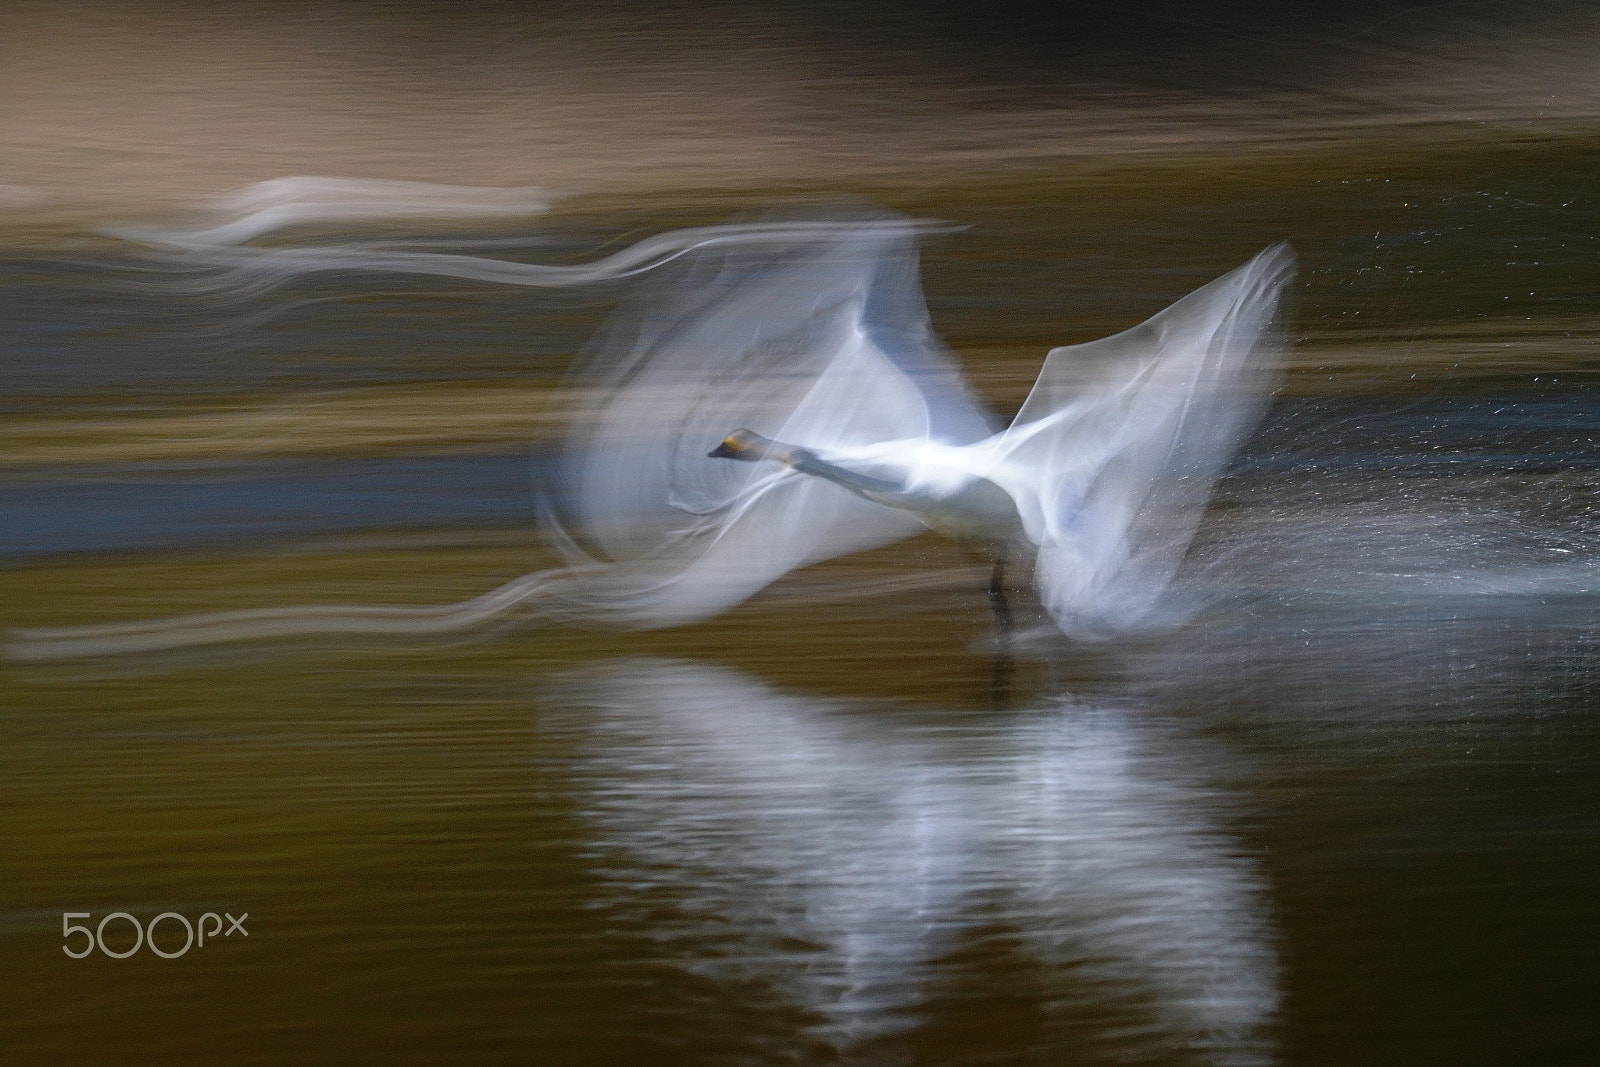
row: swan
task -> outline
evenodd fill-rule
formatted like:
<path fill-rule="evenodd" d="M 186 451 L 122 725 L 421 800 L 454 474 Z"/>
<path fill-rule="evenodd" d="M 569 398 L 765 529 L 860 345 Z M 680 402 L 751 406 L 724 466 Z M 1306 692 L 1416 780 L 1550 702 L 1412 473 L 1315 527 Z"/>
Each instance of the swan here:
<path fill-rule="evenodd" d="M 1050 350 L 1023 406 L 1004 429 L 972 391 L 933 330 L 920 287 L 915 243 L 928 221 L 873 213 L 728 225 L 655 239 L 671 253 L 651 264 L 574 377 L 595 408 L 572 426 L 558 471 L 541 499 L 547 533 L 565 565 L 529 574 L 458 604 L 408 607 L 336 606 L 276 607 L 134 623 L 15 632 L 5 651 L 12 659 L 56 659 L 318 633 L 441 634 L 483 627 L 520 614 L 544 621 L 645 630 L 699 621 L 727 611 L 793 569 L 937 529 L 994 555 L 990 596 L 1001 631 L 1010 624 L 1002 577 L 1008 559 L 1031 560 L 1039 598 L 1062 632 L 1090 638 L 1149 625 L 1193 534 L 1212 484 L 1253 420 L 1273 380 L 1276 303 L 1294 268 L 1287 244 L 1273 247 L 1134 328 L 1102 340 Z M 372 259 L 370 269 L 464 275 L 463 264 L 402 251 Z M 485 258 L 465 274 L 493 276 L 500 261 Z M 358 248 L 342 266 L 356 267 L 368 253 Z M 507 284 L 544 284 L 512 273 Z"/>
<path fill-rule="evenodd" d="M 822 478 L 866 500 L 909 512 L 930 529 L 954 538 L 968 548 L 991 552 L 994 562 L 987 590 L 997 629 L 1002 638 L 1010 633 L 1012 619 L 1005 587 L 1006 562 L 1015 545 L 1025 543 L 1025 532 L 1014 499 L 988 475 L 992 472 L 974 464 L 978 446 L 954 447 L 927 439 L 910 439 L 884 442 L 874 447 L 821 454 L 814 450 L 774 441 L 743 428 L 735 430 L 707 456 L 749 462 L 772 460 L 797 473 Z"/>
<path fill-rule="evenodd" d="M 927 434 L 856 445 L 809 447 L 771 439 L 747 428 L 735 429 L 707 454 L 709 458 L 775 463 L 793 473 L 827 481 L 866 501 L 907 512 L 927 527 L 993 553 L 995 561 L 989 592 L 1001 633 L 1011 624 L 1003 577 L 1007 558 L 1034 557 L 1038 591 L 1060 627 L 1069 632 L 1097 624 L 1124 630 L 1146 619 L 1186 550 L 1208 490 L 1248 424 L 1262 383 L 1249 380 L 1270 366 L 1271 327 L 1281 289 L 1293 274 L 1293 253 L 1280 243 L 1132 330 L 1101 341 L 1051 350 L 1026 402 L 1008 429 L 969 444 L 952 444 Z M 1074 372 L 1085 366 L 1107 368 L 1101 381 L 1087 387 L 1070 383 Z"/>

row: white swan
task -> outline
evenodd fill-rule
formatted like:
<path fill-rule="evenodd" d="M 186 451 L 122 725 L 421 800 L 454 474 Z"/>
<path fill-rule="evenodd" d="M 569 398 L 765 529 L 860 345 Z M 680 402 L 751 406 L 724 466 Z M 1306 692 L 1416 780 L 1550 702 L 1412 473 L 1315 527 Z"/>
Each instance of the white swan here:
<path fill-rule="evenodd" d="M 1101 341 L 1052 350 L 1026 403 L 1003 433 L 972 394 L 932 330 L 918 280 L 915 241 L 924 221 L 876 215 L 861 218 L 766 222 L 662 236 L 672 255 L 658 262 L 581 373 L 601 399 L 595 418 L 577 421 L 548 510 L 552 537 L 569 565 L 528 575 L 462 604 L 415 608 L 339 607 L 273 608 L 140 623 L 16 632 L 6 651 L 13 658 L 36 659 L 108 654 L 310 633 L 438 634 L 482 626 L 518 611 L 548 620 L 651 629 L 705 619 L 738 604 L 792 569 L 914 535 L 928 525 L 1011 552 L 1031 553 L 1041 599 L 1063 632 L 1085 636 L 1147 623 L 1188 545 L 1211 485 L 1247 428 L 1270 381 L 1273 314 L 1293 258 L 1280 244 L 1129 331 Z M 731 463 L 707 457 L 713 451 L 736 458 L 775 458 L 779 463 Z M 406 255 L 406 271 L 429 271 L 431 259 Z M 491 276 L 498 261 L 485 259 L 473 276 Z M 443 272 L 462 276 L 456 256 Z M 368 269 L 398 269 L 382 258 Z"/>
<path fill-rule="evenodd" d="M 1293 272 L 1293 255 L 1281 243 L 1128 332 L 1088 344 L 1051 350 L 1033 390 L 1009 429 L 969 444 L 954 444 L 927 433 L 864 444 L 800 444 L 772 440 L 748 429 L 736 429 L 708 454 L 711 458 L 776 462 L 794 473 L 824 479 L 868 501 L 910 513 L 929 528 L 995 549 L 999 561 L 991 591 L 1002 626 L 1006 623 L 1000 569 L 1009 551 L 1034 554 L 1038 592 L 1063 630 L 1101 624 L 1121 630 L 1144 620 L 1167 585 L 1192 535 L 1202 503 L 1255 409 L 1262 371 L 1270 366 L 1270 330 L 1280 291 Z M 791 422 L 791 431 L 804 435 L 808 427 Z M 1098 380 L 1080 381 L 1086 368 Z"/>

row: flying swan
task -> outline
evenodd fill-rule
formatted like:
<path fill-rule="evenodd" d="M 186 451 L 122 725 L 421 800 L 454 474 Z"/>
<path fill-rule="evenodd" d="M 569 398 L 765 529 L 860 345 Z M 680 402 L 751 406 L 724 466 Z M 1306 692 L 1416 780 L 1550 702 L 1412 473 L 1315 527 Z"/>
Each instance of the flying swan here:
<path fill-rule="evenodd" d="M 971 391 L 932 329 L 918 279 L 916 240 L 924 221 L 878 216 L 723 226 L 649 240 L 678 250 L 651 268 L 575 377 L 599 401 L 592 417 L 575 419 L 557 477 L 542 500 L 552 542 L 567 558 L 564 566 L 532 573 L 462 603 L 422 607 L 306 606 L 236 611 L 127 624 L 16 631 L 7 648 L 12 659 L 47 659 L 140 652 L 250 639 L 324 633 L 420 635 L 460 632 L 514 617 L 645 630 L 693 622 L 727 611 L 792 569 L 935 529 L 993 553 L 996 622 L 1008 624 L 1000 573 L 1007 560 L 1032 563 L 1038 597 L 1064 634 L 1086 638 L 1149 626 L 1190 542 L 1212 485 L 1257 414 L 1274 378 L 1277 301 L 1295 266 L 1289 247 L 1279 243 L 1134 328 L 1102 340 L 1050 350 L 1026 402 L 1004 429 Z M 370 268 L 418 273 L 432 269 L 427 254 L 385 251 Z"/>

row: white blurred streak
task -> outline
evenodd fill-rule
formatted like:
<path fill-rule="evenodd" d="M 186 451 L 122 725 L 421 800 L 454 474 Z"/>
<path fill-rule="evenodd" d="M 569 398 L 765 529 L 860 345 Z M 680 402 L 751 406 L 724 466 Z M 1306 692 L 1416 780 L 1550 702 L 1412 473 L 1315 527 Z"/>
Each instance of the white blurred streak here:
<path fill-rule="evenodd" d="M 814 1034 L 841 1049 L 912 1027 L 948 954 L 980 930 L 1010 927 L 1043 967 L 1043 994 L 1051 1022 L 1080 1034 L 1087 1025 L 1108 1062 L 1196 1050 L 1204 1063 L 1271 1063 L 1267 1027 L 1278 1007 L 1277 966 L 1261 878 L 1221 826 L 1230 804 L 1195 766 L 1201 748 L 1133 711 L 1058 703 L 1014 716 L 910 721 L 780 692 L 731 670 L 672 661 L 627 661 L 569 678 L 548 690 L 542 724 L 578 737 L 575 775 L 590 797 L 587 809 L 610 908 L 666 943 L 676 965 L 739 986 L 762 985 L 821 1021 Z"/>
<path fill-rule="evenodd" d="M 111 230 L 114 235 L 159 247 L 196 251 L 234 246 L 291 227 L 316 224 L 352 224 L 379 221 L 472 220 L 527 217 L 548 212 L 554 194 L 534 188 L 484 188 L 405 181 L 301 176 L 259 182 L 215 201 L 211 211 L 212 221 L 193 227 L 131 227 Z"/>
<path fill-rule="evenodd" d="M 121 228 L 114 235 L 155 248 L 154 263 L 194 275 L 181 285 L 182 291 L 241 297 L 259 295 L 303 276 L 332 272 L 407 275 L 536 288 L 580 287 L 623 280 L 647 273 L 693 252 L 755 246 L 803 246 L 810 241 L 830 242 L 844 229 L 929 232 L 957 228 L 934 220 L 860 220 L 848 225 L 835 220 L 775 221 L 685 228 L 647 238 L 588 263 L 562 264 L 527 263 L 484 256 L 408 249 L 392 241 L 346 241 L 303 247 L 258 247 L 243 243 L 277 229 L 309 222 L 366 222 L 391 219 L 455 218 L 472 219 L 540 213 L 548 208 L 550 195 L 536 190 L 481 189 L 402 182 L 372 182 L 306 178 L 257 185 L 226 201 L 233 209 L 227 222 L 201 228 Z"/>
<path fill-rule="evenodd" d="M 40 662 L 88 657 L 149 653 L 241 641 L 281 639 L 320 635 L 353 635 L 424 637 L 465 632 L 499 621 L 518 606 L 538 596 L 557 580 L 578 578 L 577 572 L 555 571 L 526 575 L 477 597 L 457 603 L 433 606 L 315 605 L 228 611 L 118 624 L 13 630 L 4 651 L 11 660 Z"/>

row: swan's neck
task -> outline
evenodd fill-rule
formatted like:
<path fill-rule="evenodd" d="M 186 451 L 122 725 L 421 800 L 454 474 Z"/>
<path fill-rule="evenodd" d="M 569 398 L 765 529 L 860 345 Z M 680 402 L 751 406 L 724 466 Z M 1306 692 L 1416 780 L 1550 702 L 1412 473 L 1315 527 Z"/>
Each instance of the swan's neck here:
<path fill-rule="evenodd" d="M 1015 503 L 1007 492 L 984 477 L 967 476 L 943 492 L 924 485 L 914 485 L 910 479 L 887 479 L 858 471 L 804 447 L 773 440 L 747 430 L 734 431 L 710 456 L 752 462 L 764 460 L 778 462 L 797 472 L 829 481 L 869 501 L 911 513 L 932 529 L 966 542 L 993 545 L 1026 540 Z"/>

